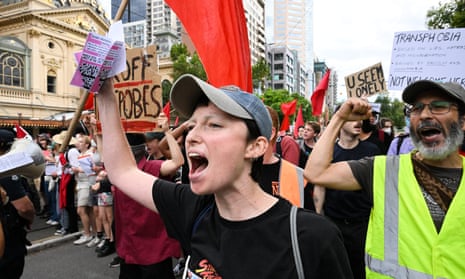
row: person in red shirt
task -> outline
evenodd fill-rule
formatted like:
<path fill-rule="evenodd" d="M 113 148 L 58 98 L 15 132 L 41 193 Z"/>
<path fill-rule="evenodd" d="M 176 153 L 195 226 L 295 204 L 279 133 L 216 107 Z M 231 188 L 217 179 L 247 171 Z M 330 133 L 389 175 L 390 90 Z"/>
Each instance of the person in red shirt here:
<path fill-rule="evenodd" d="M 181 251 L 179 242 L 168 236 L 163 222 L 160 215 L 145 207 L 125 194 L 117 188 L 114 188 L 114 205 L 115 235 L 117 255 L 123 260 L 120 264 L 120 279 L 129 278 L 170 278 L 174 279 L 172 257 L 179 258 Z M 128 141 L 130 145 L 137 163 L 138 168 L 149 174 L 165 177 L 174 175 L 179 167 L 185 162 L 182 154 L 176 141 L 171 134 L 166 133 L 167 138 L 172 157 L 170 160 L 146 160 L 145 156 L 145 138 L 143 134 L 127 134 Z"/>
<path fill-rule="evenodd" d="M 285 131 L 280 131 L 278 135 L 274 149 L 274 152 L 280 156 L 282 158 L 290 162 L 295 165 L 299 165 L 300 151 L 300 149 L 298 143 L 290 136 L 285 133 Z"/>

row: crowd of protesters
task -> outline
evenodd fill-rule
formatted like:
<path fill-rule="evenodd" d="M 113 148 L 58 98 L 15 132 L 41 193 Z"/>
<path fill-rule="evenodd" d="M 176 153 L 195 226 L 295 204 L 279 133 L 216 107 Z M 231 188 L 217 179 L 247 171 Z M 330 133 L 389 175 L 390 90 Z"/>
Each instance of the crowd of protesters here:
<path fill-rule="evenodd" d="M 421 190 L 432 217 L 436 234 L 455 226 L 444 221 L 449 205 L 455 211 L 451 203 L 462 177 L 454 171 L 463 159 L 454 155 L 462 152 L 463 132 L 457 125 L 449 127 L 453 132 L 447 146 L 441 149 L 428 145 L 430 138 L 442 133 L 439 127 L 449 117 L 455 117 L 455 107 L 461 116 L 465 107 L 465 90 L 432 82 L 423 82 L 421 87 L 410 86 L 404 93 L 406 125 L 404 132 L 396 133 L 393 121 L 372 110 L 364 99 L 349 99 L 337 109 L 327 128 L 314 121 L 309 121 L 299 128 L 297 136 L 279 130 L 279 118 L 277 112 L 240 92 L 217 89 L 192 76 L 184 76 L 179 86 L 185 90 L 184 80 L 189 80 L 204 89 L 195 92 L 197 103 L 187 104 L 180 97 L 172 96 L 175 107 L 191 119 L 176 127 L 169 127 L 168 120 L 161 115 L 155 131 L 119 135 L 118 124 L 110 119 L 112 112 L 102 118 L 115 130 L 103 130 L 103 137 L 97 133 L 95 114 L 87 112 L 83 114 L 80 125 L 63 148 L 68 130 L 54 134 L 40 133 L 35 140 L 46 162 L 45 173 L 35 182 L 41 200 L 28 196 L 37 215 L 47 224 L 56 227 L 56 237 L 81 232 L 73 244 L 95 249 L 97 258 L 115 254 L 108 266 L 120 268 L 120 278 L 173 278 L 193 271 L 207 260 L 209 272 L 233 274 L 238 258 L 229 258 L 238 248 L 232 243 L 242 244 L 240 235 L 229 233 L 238 229 L 252 238 L 249 225 L 261 232 L 261 245 L 270 244 L 267 231 L 257 220 L 274 216 L 283 220 L 286 210 L 294 205 L 307 209 L 297 217 L 319 225 L 310 238 L 299 235 L 304 269 L 299 271 L 298 261 L 283 270 L 290 278 L 302 271 L 306 275 L 315 272 L 328 278 L 370 278 L 382 273 L 402 279 L 402 272 L 385 268 L 383 262 L 379 263 L 376 238 L 381 242 L 390 240 L 371 235 L 373 230 L 378 230 L 384 225 L 377 220 L 372 220 L 374 210 L 381 210 L 376 199 L 379 173 L 369 174 L 370 170 L 381 171 L 379 160 L 392 160 L 381 155 L 397 156 L 406 153 L 415 156 L 414 169 Z M 256 197 L 263 209 L 250 215 L 236 216 L 232 210 L 225 219 L 230 197 L 244 190 L 250 197 L 242 196 L 238 199 Z M 403 253 L 407 260 L 404 267 L 412 272 L 464 275 L 463 268 L 455 265 L 436 271 L 429 269 L 436 261 L 433 256 L 430 263 L 415 264 L 405 247 L 397 247 L 394 253 Z M 251 133 L 256 133 L 257 139 L 247 138 L 247 148 L 238 145 L 243 120 L 235 121 L 249 114 L 247 103 L 253 103 L 258 112 L 246 121 Z M 212 177 L 224 189 L 204 189 L 200 174 L 214 166 L 228 170 L 224 178 L 220 171 L 211 173 Z M 439 178 L 437 184 L 446 183 L 445 195 L 452 193 L 449 202 L 436 198 L 429 185 L 436 174 Z M 244 158 L 233 152 L 227 154 L 234 164 L 225 162 L 222 152 L 215 148 L 219 143 L 231 151 L 242 148 Z M 436 163 L 445 162 L 446 157 L 458 162 L 444 175 Z M 423 233 L 426 238 L 434 238 L 427 229 L 402 224 L 418 235 Z M 245 110 L 226 108 L 221 104 L 231 101 L 217 94 L 225 94 Z M 286 251 L 281 257 L 286 257 L 295 247 L 283 242 L 277 246 Z M 4 225 L 0 231 L 0 258 L 5 250 Z M 240 177 L 243 183 L 261 187 L 245 189 L 234 181 Z M 2 206 L 8 203 L 8 194 L 0 187 Z M 204 141 L 215 147 L 207 152 L 198 148 Z M 452 246 L 463 243 L 443 240 L 449 248 L 459 254 Z M 419 208 L 411 208 L 403 203 L 405 211 L 414 210 L 418 214 L 425 213 Z M 221 241 L 227 254 L 210 242 Z M 189 173 L 196 179 L 191 187 L 188 175 L 190 166 L 195 169 Z M 309 264 L 309 257 L 317 257 L 324 262 Z M 329 245 L 332 257 L 325 253 L 322 244 Z M 403 241 L 410 248 L 409 236 L 401 234 Z M 408 199 L 414 194 L 402 191 L 398 194 Z M 105 152 L 105 144 L 120 152 Z M 407 157 L 400 156 L 401 163 L 408 167 Z M 102 102 L 114 103 L 112 99 L 105 95 Z M 275 233 L 285 236 L 290 232 L 283 229 Z M 210 235 L 220 230 L 225 238 Z M 129 153 L 138 170 L 133 172 Z M 111 84 L 107 81 L 103 90 L 111 90 Z M 421 253 L 431 253 L 428 247 L 422 247 Z M 255 168 L 256 164 L 264 165 L 259 173 Z M 121 148 L 128 142 L 130 153 Z M 178 259 L 178 264 L 173 270 L 173 259 Z M 430 176 L 418 169 L 431 170 Z M 172 212 L 177 209 L 197 212 Z M 111 141 L 105 141 L 105 135 L 111 135 Z M 163 200 L 173 198 L 174 205 Z M 230 131 L 222 136 L 224 126 Z M 245 208 L 249 207 L 248 202 L 241 201 Z M 222 263 L 221 258 L 228 258 L 229 262 Z M 411 128 L 410 122 L 412 118 L 416 121 Z M 228 176 L 231 171 L 239 176 Z M 234 137 L 237 141 L 224 141 Z M 273 218 L 265 222 L 278 222 Z M 182 209 L 182 202 L 189 208 Z M 379 227 L 371 227 L 375 221 Z M 384 224 L 395 227 L 400 224 Z"/>

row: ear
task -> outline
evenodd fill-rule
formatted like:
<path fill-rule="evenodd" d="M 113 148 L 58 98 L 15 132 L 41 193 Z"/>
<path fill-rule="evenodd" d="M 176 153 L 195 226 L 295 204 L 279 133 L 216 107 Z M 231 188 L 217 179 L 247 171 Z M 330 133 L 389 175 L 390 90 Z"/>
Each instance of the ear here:
<path fill-rule="evenodd" d="M 271 142 L 277 137 L 277 132 L 275 127 L 272 127 L 272 131 L 270 139 L 270 143 Z"/>
<path fill-rule="evenodd" d="M 268 140 L 264 137 L 260 136 L 252 142 L 247 145 L 244 157 L 248 159 L 252 159 L 257 158 L 263 155 L 267 149 L 269 144 Z"/>
<path fill-rule="evenodd" d="M 462 130 L 464 130 L 465 132 L 465 115 L 462 115 L 460 120 L 462 124 L 462 128 L 461 126 Z"/>

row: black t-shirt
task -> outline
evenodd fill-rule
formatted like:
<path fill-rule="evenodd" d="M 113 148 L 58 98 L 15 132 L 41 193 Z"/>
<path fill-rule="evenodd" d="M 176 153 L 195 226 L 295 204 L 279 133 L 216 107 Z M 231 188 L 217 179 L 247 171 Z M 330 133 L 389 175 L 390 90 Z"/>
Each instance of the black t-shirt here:
<path fill-rule="evenodd" d="M 307 146 L 303 140 L 300 145 L 300 150 L 299 163 L 299 167 L 304 168 L 305 168 L 305 166 L 309 156 L 313 149 L 313 147 Z"/>
<path fill-rule="evenodd" d="M 381 150 L 382 154 L 386 154 L 389 146 L 387 146 L 379 139 L 378 130 L 376 129 L 371 133 L 369 137 L 362 141 L 366 142 L 370 142 L 373 143 L 378 146 L 379 149 Z"/>
<path fill-rule="evenodd" d="M 367 196 L 365 191 L 362 190 L 358 191 L 343 191 L 326 189 L 326 193 L 324 207 L 325 216 L 326 215 L 332 218 L 343 219 L 348 219 L 352 218 L 357 219 L 368 219 L 372 205 L 372 200 Z M 375 144 L 365 141 L 360 141 L 358 145 L 351 149 L 344 149 L 336 142 L 334 146 L 333 162 L 347 161 L 360 159 L 369 156 L 379 155 L 381 152 Z"/>
<path fill-rule="evenodd" d="M 9 198 L 9 202 L 4 209 L 5 218 L 2 220 L 4 228 L 5 238 L 5 250 L 3 258 L 0 259 L 0 271 L 2 266 L 7 265 L 18 257 L 23 257 L 26 253 L 25 239 L 26 235 L 26 230 L 24 229 L 25 221 L 19 216 L 17 211 L 11 202 L 17 200 L 26 196 L 26 192 L 19 176 L 15 175 L 11 176 L 0 178 L 0 184 L 5 190 Z"/>
<path fill-rule="evenodd" d="M 280 197 L 278 202 L 267 211 L 260 216 L 243 221 L 229 221 L 220 217 L 216 208 L 213 196 L 197 196 L 191 192 L 189 185 L 176 184 L 161 180 L 154 182 L 153 197 L 160 214 L 164 221 L 169 235 L 179 240 L 187 256 L 191 254 L 191 259 L 188 264 L 189 271 L 195 272 L 197 277 L 191 278 L 204 278 L 208 275 L 212 278 L 267 278 L 297 278 L 295 264 L 292 252 L 289 219 L 291 204 Z M 351 274 L 341 235 L 336 226 L 324 218 L 308 211 L 299 210 L 297 222 L 300 250 L 306 278 L 351 278 Z"/>
<path fill-rule="evenodd" d="M 111 185 L 110 181 L 106 178 L 101 181 L 100 182 L 100 187 L 98 191 L 96 192 L 99 193 L 103 193 L 107 192 L 105 193 L 111 192 L 111 188 L 112 184 Z"/>
<path fill-rule="evenodd" d="M 262 166 L 262 170 L 259 181 L 258 181 L 262 189 L 266 192 L 274 196 L 273 189 L 279 185 L 280 168 L 281 164 L 281 160 L 280 158 L 277 162 L 270 164 L 263 164 Z"/>

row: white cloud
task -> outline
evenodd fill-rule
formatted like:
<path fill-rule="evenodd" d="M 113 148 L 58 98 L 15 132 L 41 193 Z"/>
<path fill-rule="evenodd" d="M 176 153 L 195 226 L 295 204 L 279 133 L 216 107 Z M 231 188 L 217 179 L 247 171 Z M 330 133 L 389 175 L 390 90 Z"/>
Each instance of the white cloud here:
<path fill-rule="evenodd" d="M 428 10 L 439 5 L 439 0 L 353 0 L 349 1 L 333 0 L 314 0 L 314 55 L 321 61 L 325 61 L 328 66 L 339 74 L 338 91 L 345 95 L 344 77 L 377 63 L 381 61 L 386 78 L 389 74 L 389 69 L 394 33 L 402 31 L 409 31 L 426 30 L 426 14 Z"/>

